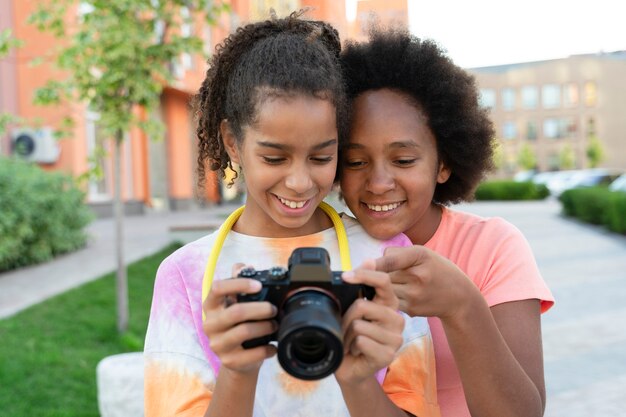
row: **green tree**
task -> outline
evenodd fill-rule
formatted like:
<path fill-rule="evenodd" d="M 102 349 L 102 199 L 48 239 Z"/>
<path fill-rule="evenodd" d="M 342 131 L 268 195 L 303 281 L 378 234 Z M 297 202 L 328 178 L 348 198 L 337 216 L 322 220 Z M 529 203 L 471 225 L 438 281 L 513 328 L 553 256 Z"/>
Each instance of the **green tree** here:
<path fill-rule="evenodd" d="M 6 29 L 0 32 L 0 60 L 6 57 L 13 48 L 20 46 L 22 42 L 14 38 L 10 29 Z M 17 122 L 19 122 L 19 118 L 13 115 L 6 113 L 0 113 L 0 137 L 4 134 L 8 125 Z"/>
<path fill-rule="evenodd" d="M 575 166 L 575 156 L 574 152 L 572 148 L 569 144 L 566 144 L 561 150 L 559 154 L 559 169 L 564 170 L 573 169 Z"/>
<path fill-rule="evenodd" d="M 586 154 L 589 165 L 592 169 L 596 167 L 603 161 L 605 156 L 604 149 L 600 140 L 595 134 L 591 134 L 588 139 L 588 144 L 586 150 Z"/>
<path fill-rule="evenodd" d="M 534 152 L 528 143 L 524 143 L 519 151 L 517 160 L 518 166 L 525 170 L 534 169 L 537 165 L 537 160 Z"/>
<path fill-rule="evenodd" d="M 493 151 L 492 158 L 493 163 L 496 170 L 500 170 L 503 167 L 504 163 L 504 155 L 503 148 L 502 144 L 500 140 L 494 140 L 492 143 L 492 147 Z"/>
<path fill-rule="evenodd" d="M 128 321 L 128 301 L 126 269 L 123 246 L 123 205 L 120 194 L 121 184 L 120 154 L 125 135 L 133 127 L 139 127 L 151 137 L 162 136 L 163 127 L 156 117 L 149 116 L 159 107 L 161 94 L 165 85 L 172 81 L 171 66 L 184 53 L 201 53 L 203 48 L 203 41 L 192 31 L 181 29 L 191 27 L 200 19 L 211 26 L 219 14 L 227 8 L 225 4 L 210 0 L 57 0 L 42 3 L 29 19 L 41 30 L 50 32 L 59 38 L 62 47 L 56 52 L 58 66 L 69 76 L 63 80 L 52 80 L 35 94 L 37 102 L 43 104 L 56 104 L 63 100 L 80 101 L 100 115 L 99 123 L 106 136 L 113 140 L 114 178 L 114 210 L 116 222 L 117 294 L 118 331 L 125 332 Z M 79 9 L 79 16 L 68 25 L 66 18 Z M 144 109 L 147 116 L 140 117 L 139 107 Z"/>

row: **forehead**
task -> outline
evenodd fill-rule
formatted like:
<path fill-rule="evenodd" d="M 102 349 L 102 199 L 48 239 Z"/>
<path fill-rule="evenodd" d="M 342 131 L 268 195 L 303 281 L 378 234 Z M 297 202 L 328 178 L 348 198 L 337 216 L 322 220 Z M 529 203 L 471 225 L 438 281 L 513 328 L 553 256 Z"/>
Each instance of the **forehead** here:
<path fill-rule="evenodd" d="M 391 142 L 403 142 L 412 141 L 419 145 L 424 141 L 434 141 L 434 137 L 428 125 L 428 120 L 426 115 L 419 105 L 411 101 L 409 97 L 404 94 L 388 89 L 366 91 L 358 96 L 353 103 L 350 142 L 370 145 Z"/>
<path fill-rule="evenodd" d="M 334 104 L 329 100 L 303 95 L 285 96 L 269 97 L 259 106 L 256 119 L 253 125 L 247 129 L 246 140 L 253 139 L 282 143 L 287 142 L 293 145 L 304 144 L 332 139 L 337 139 L 336 113 Z"/>

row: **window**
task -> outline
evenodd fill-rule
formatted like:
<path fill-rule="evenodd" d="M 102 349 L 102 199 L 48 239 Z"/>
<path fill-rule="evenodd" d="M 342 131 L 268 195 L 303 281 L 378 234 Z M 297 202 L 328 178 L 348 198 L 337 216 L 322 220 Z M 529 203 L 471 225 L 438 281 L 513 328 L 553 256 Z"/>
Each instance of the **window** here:
<path fill-rule="evenodd" d="M 90 167 L 98 173 L 98 177 L 90 177 L 88 187 L 88 196 L 90 201 L 106 201 L 111 199 L 111 169 L 111 159 L 106 156 L 108 150 L 106 141 L 99 123 L 100 116 L 97 112 L 88 111 L 86 117 L 86 132 L 87 150 L 89 155 Z"/>
<path fill-rule="evenodd" d="M 545 119 L 543 125 L 543 133 L 544 137 L 552 139 L 557 138 L 559 137 L 558 124 L 558 119 L 550 118 L 552 119 Z"/>
<path fill-rule="evenodd" d="M 594 136 L 596 133 L 595 119 L 593 117 L 589 117 L 589 118 L 587 121 L 587 126 L 586 133 L 587 137 Z"/>
<path fill-rule="evenodd" d="M 542 100 L 543 108 L 548 109 L 552 109 L 560 107 L 561 103 L 561 90 L 559 85 L 553 84 L 549 84 L 542 87 Z"/>
<path fill-rule="evenodd" d="M 508 121 L 503 124 L 502 134 L 504 139 L 513 139 L 517 138 L 517 132 L 516 125 L 513 121 Z"/>
<path fill-rule="evenodd" d="M 595 82 L 591 81 L 585 83 L 584 87 L 585 97 L 585 102 L 586 106 L 591 107 L 596 105 L 597 99 L 597 88 Z"/>
<path fill-rule="evenodd" d="M 502 97 L 502 106 L 504 110 L 514 110 L 515 108 L 515 90 L 512 88 L 504 88 L 501 93 Z"/>
<path fill-rule="evenodd" d="M 564 107 L 574 107 L 578 106 L 579 102 L 579 91 L 578 86 L 574 83 L 570 83 L 565 86 L 564 91 Z"/>
<path fill-rule="evenodd" d="M 529 140 L 536 140 L 537 138 L 537 125 L 535 121 L 528 121 L 526 125 L 526 139 Z"/>
<path fill-rule="evenodd" d="M 572 118 L 550 118 L 544 120 L 543 129 L 543 133 L 545 138 L 555 139 L 575 136 L 577 131 L 577 126 L 576 121 Z"/>
<path fill-rule="evenodd" d="M 481 89 L 480 92 L 480 99 L 479 99 L 481 107 L 492 109 L 495 107 L 496 101 L 496 95 L 494 90 L 492 89 Z"/>
<path fill-rule="evenodd" d="M 521 91 L 523 108 L 528 109 L 534 109 L 537 107 L 538 99 L 538 91 L 537 87 L 533 86 L 524 86 Z"/>

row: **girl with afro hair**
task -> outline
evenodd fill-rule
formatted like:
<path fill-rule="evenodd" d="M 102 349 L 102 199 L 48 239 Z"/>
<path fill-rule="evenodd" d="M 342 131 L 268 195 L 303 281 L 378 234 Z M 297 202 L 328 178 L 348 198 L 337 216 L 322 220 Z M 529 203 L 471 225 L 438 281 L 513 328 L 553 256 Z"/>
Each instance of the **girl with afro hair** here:
<path fill-rule="evenodd" d="M 491 168 L 494 131 L 485 109 L 479 107 L 474 78 L 453 63 L 435 43 L 415 38 L 405 31 L 373 29 L 368 43 L 349 43 L 342 53 L 341 58 L 352 108 L 349 142 L 342 156 L 341 189 L 346 203 L 368 233 L 381 240 L 404 232 L 411 240 L 414 246 L 388 249 L 377 261 L 377 269 L 391 273 L 394 290 L 400 301 L 400 309 L 411 316 L 427 316 L 432 330 L 436 356 L 438 397 L 443 417 L 507 416 L 538 417 L 543 415 L 545 395 L 540 315 L 553 305 L 553 297 L 540 275 L 528 243 L 514 226 L 499 218 L 483 218 L 448 208 L 449 204 L 470 200 L 478 183 Z"/>

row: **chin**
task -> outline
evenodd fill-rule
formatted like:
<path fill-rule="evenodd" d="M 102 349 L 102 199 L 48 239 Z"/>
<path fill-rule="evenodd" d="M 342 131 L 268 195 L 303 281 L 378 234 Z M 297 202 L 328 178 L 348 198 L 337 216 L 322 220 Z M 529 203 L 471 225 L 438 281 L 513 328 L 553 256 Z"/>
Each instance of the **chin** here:
<path fill-rule="evenodd" d="M 392 238 L 396 236 L 402 232 L 394 229 L 387 228 L 375 227 L 369 229 L 366 227 L 364 227 L 369 235 L 379 240 L 387 240 Z"/>

